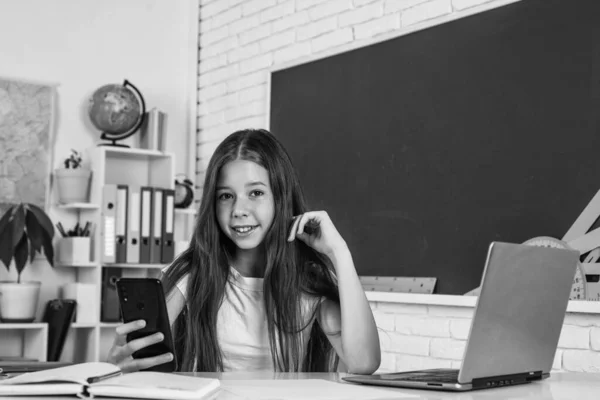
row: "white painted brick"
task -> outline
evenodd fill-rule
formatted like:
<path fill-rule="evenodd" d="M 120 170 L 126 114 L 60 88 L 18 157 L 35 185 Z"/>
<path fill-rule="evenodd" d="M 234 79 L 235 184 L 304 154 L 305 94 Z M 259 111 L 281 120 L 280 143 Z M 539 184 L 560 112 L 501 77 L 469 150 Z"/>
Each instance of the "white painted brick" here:
<path fill-rule="evenodd" d="M 220 143 L 223 140 L 217 140 L 210 142 L 206 142 L 199 146 L 198 156 L 201 158 L 210 158 L 214 152 L 216 148 Z"/>
<path fill-rule="evenodd" d="M 396 366 L 395 371 L 407 371 L 424 369 L 437 368 L 452 368 L 452 361 L 450 360 L 437 359 L 428 357 L 422 357 L 411 355 L 398 354 L 400 355 L 396 355 Z"/>
<path fill-rule="evenodd" d="M 214 113 L 234 106 L 236 105 L 238 97 L 237 93 L 232 93 L 224 96 L 218 97 L 211 99 L 206 102 L 208 114 Z"/>
<path fill-rule="evenodd" d="M 403 315 L 395 317 L 395 328 L 396 332 L 409 335 L 415 335 L 431 337 L 450 337 L 450 320 L 446 318 L 426 317 Z"/>
<path fill-rule="evenodd" d="M 229 0 L 229 7 L 232 7 L 242 3 L 247 0 Z"/>
<path fill-rule="evenodd" d="M 254 14 L 246 17 L 240 18 L 239 20 L 232 22 L 229 26 L 230 35 L 236 35 L 240 33 L 260 26 L 260 19 L 258 14 Z"/>
<path fill-rule="evenodd" d="M 464 352 L 466 345 L 466 341 L 458 340 L 454 339 L 438 338 L 432 338 L 430 346 L 430 354 L 432 357 L 446 359 L 462 360 Z"/>
<path fill-rule="evenodd" d="M 353 0 L 353 6 L 355 7 L 359 7 L 372 3 L 376 1 L 380 2 L 380 0 Z"/>
<path fill-rule="evenodd" d="M 402 26 L 408 26 L 427 20 L 433 19 L 452 12 L 452 6 L 450 0 L 434 0 L 429 2 L 417 5 L 404 11 L 401 16 L 401 20 Z"/>
<path fill-rule="evenodd" d="M 321 4 L 322 4 L 330 0 L 297 0 L 296 3 L 296 10 L 301 10 Z"/>
<path fill-rule="evenodd" d="M 583 327 L 567 325 L 563 325 L 560 336 L 558 344 L 558 348 L 575 349 L 589 349 L 590 345 L 590 327 Z"/>
<path fill-rule="evenodd" d="M 228 61 L 231 63 L 237 62 L 243 60 L 259 55 L 261 52 L 260 46 L 258 42 L 254 42 L 243 46 L 239 46 L 233 49 L 227 53 Z"/>
<path fill-rule="evenodd" d="M 310 42 L 301 42 L 275 51 L 273 55 L 275 65 L 293 60 L 311 54 L 311 49 Z"/>
<path fill-rule="evenodd" d="M 450 336 L 455 339 L 466 340 L 469 334 L 472 321 L 471 319 L 452 319 L 450 322 Z"/>
<path fill-rule="evenodd" d="M 227 84 L 224 82 L 222 82 L 217 84 L 204 87 L 198 90 L 198 98 L 200 102 L 205 101 L 212 98 L 224 95 L 227 91 Z"/>
<path fill-rule="evenodd" d="M 352 9 L 352 0 L 330 0 L 325 2 L 311 8 L 308 11 L 310 19 L 314 21 L 326 17 L 333 15 L 336 15 L 344 11 Z"/>
<path fill-rule="evenodd" d="M 240 62 L 240 74 L 246 74 L 258 70 L 267 68 L 272 65 L 273 56 L 270 52 L 266 54 L 262 54 Z"/>
<path fill-rule="evenodd" d="M 393 332 L 385 330 L 379 329 L 378 330 L 378 334 L 381 351 L 393 351 L 392 346 L 392 340 L 391 335 Z"/>
<path fill-rule="evenodd" d="M 600 315 L 586 314 L 566 314 L 564 320 L 564 325 L 589 326 L 600 326 Z"/>
<path fill-rule="evenodd" d="M 258 71 L 253 73 L 244 75 L 240 75 L 233 79 L 227 82 L 228 88 L 228 92 L 233 92 L 238 91 L 245 88 L 253 86 L 258 85 L 267 81 L 267 74 L 263 71 Z"/>
<path fill-rule="evenodd" d="M 196 112 L 198 117 L 202 117 L 208 114 L 208 111 L 207 102 L 202 102 L 198 103 Z"/>
<path fill-rule="evenodd" d="M 236 64 L 232 64 L 225 67 L 221 68 L 201 74 L 199 76 L 199 87 L 201 88 L 206 86 L 215 84 L 229 79 L 239 74 L 239 66 Z"/>
<path fill-rule="evenodd" d="M 209 31 L 213 28 L 212 26 L 211 19 L 207 19 L 207 20 L 200 21 L 198 27 L 198 32 L 199 34 L 203 34 Z"/>
<path fill-rule="evenodd" d="M 200 56 L 200 60 L 220 54 L 226 53 L 228 51 L 238 46 L 238 36 L 231 36 L 217 43 L 212 44 L 207 47 L 201 47 L 199 51 Z"/>
<path fill-rule="evenodd" d="M 596 352 L 588 350 L 564 350 L 563 355 L 563 362 L 562 366 L 565 371 L 578 372 L 600 372 L 600 352 Z"/>
<path fill-rule="evenodd" d="M 311 46 L 314 53 L 347 43 L 351 42 L 353 39 L 353 35 L 352 28 L 345 28 L 317 37 L 311 41 Z"/>
<path fill-rule="evenodd" d="M 223 26 L 223 27 L 216 29 L 211 30 L 199 36 L 199 45 L 201 48 L 225 39 L 229 36 L 228 26 Z"/>
<path fill-rule="evenodd" d="M 294 13 L 295 9 L 295 0 L 288 0 L 274 7 L 269 8 L 265 10 L 260 13 L 260 18 L 261 22 L 266 22 L 274 20 L 279 19 L 287 15 Z"/>
<path fill-rule="evenodd" d="M 296 32 L 298 41 L 303 41 L 323 34 L 335 30 L 337 27 L 337 17 L 332 17 L 308 24 L 298 28 Z"/>
<path fill-rule="evenodd" d="M 590 345 L 591 349 L 596 351 L 600 351 L 600 328 L 598 327 L 592 327 L 590 333 Z"/>
<path fill-rule="evenodd" d="M 557 348 L 554 358 L 552 368 L 553 369 L 559 370 L 562 369 L 562 359 L 564 350 L 558 349 Z"/>
<path fill-rule="evenodd" d="M 338 16 L 338 22 L 340 27 L 358 24 L 367 21 L 381 17 L 383 14 L 383 6 L 381 3 L 377 3 L 343 12 Z"/>
<path fill-rule="evenodd" d="M 232 126 L 236 129 L 261 128 L 265 128 L 265 117 L 263 112 L 263 115 L 256 115 L 238 119 L 231 122 Z M 263 105 L 264 107 L 264 102 Z"/>
<path fill-rule="evenodd" d="M 227 65 L 227 57 L 225 54 L 221 54 L 212 57 L 206 58 L 201 60 L 199 64 L 199 70 L 198 68 L 199 73 L 204 73 Z"/>
<path fill-rule="evenodd" d="M 239 99 L 239 103 L 242 104 L 257 100 L 264 99 L 266 98 L 266 84 L 262 84 L 264 85 L 255 86 L 244 89 L 238 92 Z"/>
<path fill-rule="evenodd" d="M 354 26 L 354 35 L 356 40 L 364 39 L 374 37 L 380 34 L 400 29 L 400 15 L 387 15 L 387 16 L 374 20 L 373 20 Z"/>
<path fill-rule="evenodd" d="M 208 128 L 205 128 L 201 130 L 198 136 L 198 140 L 199 146 L 203 146 L 207 144 L 210 146 L 216 141 L 220 141 L 230 132 L 226 128 L 226 124 L 221 124 L 221 125 Z"/>
<path fill-rule="evenodd" d="M 221 1 L 216 1 L 206 4 L 201 4 L 199 12 L 200 16 L 200 20 L 207 19 L 224 11 L 228 9 L 230 6 L 229 2 L 225 0 L 219 0 Z"/>
<path fill-rule="evenodd" d="M 421 355 L 425 356 L 429 355 L 430 338 L 416 336 L 404 335 L 393 332 L 389 334 L 390 342 L 390 351 L 399 353 L 415 355 Z"/>
<path fill-rule="evenodd" d="M 214 112 L 198 118 L 198 129 L 205 129 L 219 125 L 225 122 L 225 114 L 223 110 L 219 112 Z"/>
<path fill-rule="evenodd" d="M 492 1 L 494 0 L 452 0 L 452 5 L 455 11 L 456 10 L 461 10 L 465 9 L 485 3 L 487 3 Z"/>
<path fill-rule="evenodd" d="M 240 33 L 239 38 L 240 45 L 244 45 L 248 43 L 262 39 L 269 36 L 271 33 L 271 26 L 268 22 L 267 24 L 263 24 L 249 30 Z"/>
<path fill-rule="evenodd" d="M 373 314 L 377 327 L 383 330 L 390 332 L 395 331 L 395 320 L 396 316 L 386 313 L 381 312 L 376 310 Z"/>
<path fill-rule="evenodd" d="M 389 353 L 385 352 L 381 354 L 381 361 L 379 369 L 378 368 L 377 373 L 386 372 L 392 372 L 395 370 L 396 366 L 396 355 L 393 353 Z"/>
<path fill-rule="evenodd" d="M 217 28 L 229 24 L 234 21 L 236 21 L 240 19 L 242 15 L 242 6 L 237 6 L 232 8 L 231 8 L 224 12 L 217 15 L 213 17 L 210 21 L 212 28 Z"/>
<path fill-rule="evenodd" d="M 279 19 L 272 22 L 272 31 L 277 32 L 282 30 L 286 30 L 293 27 L 298 27 L 307 23 L 310 21 L 307 11 L 300 11 L 288 16 Z"/>
<path fill-rule="evenodd" d="M 470 307 L 458 307 L 444 306 L 428 305 L 428 314 L 431 316 L 440 316 L 452 318 L 472 318 L 474 314 L 474 309 Z"/>
<path fill-rule="evenodd" d="M 265 110 L 265 103 L 262 101 L 256 101 L 236 106 L 236 107 L 225 110 L 225 118 L 227 122 L 233 121 L 238 119 L 242 119 L 247 117 L 256 116 L 264 114 Z"/>
<path fill-rule="evenodd" d="M 268 52 L 274 50 L 279 49 L 283 47 L 288 46 L 294 43 L 296 34 L 293 29 L 279 33 L 270 35 L 270 36 L 260 41 L 260 46 L 263 52 Z"/>
<path fill-rule="evenodd" d="M 426 2 L 430 0 L 385 0 L 384 5 L 384 13 L 393 13 L 407 9 L 419 4 Z"/>
<path fill-rule="evenodd" d="M 253 14 L 265 9 L 276 5 L 278 0 L 245 0 L 243 3 L 243 15 L 248 15 Z"/>
<path fill-rule="evenodd" d="M 403 304 L 397 303 L 380 302 L 378 305 L 378 310 L 382 312 L 388 313 L 399 314 L 427 314 L 427 306 L 418 304 Z"/>

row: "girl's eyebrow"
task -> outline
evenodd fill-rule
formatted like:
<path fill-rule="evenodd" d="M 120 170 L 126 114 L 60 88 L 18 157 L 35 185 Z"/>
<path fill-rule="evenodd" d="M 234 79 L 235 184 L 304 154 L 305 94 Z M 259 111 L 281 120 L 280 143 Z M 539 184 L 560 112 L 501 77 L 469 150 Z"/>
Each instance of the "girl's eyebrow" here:
<path fill-rule="evenodd" d="M 267 187 L 268 186 L 264 183 L 260 181 L 253 181 L 245 184 L 245 187 L 254 186 L 258 186 L 258 185 Z M 230 188 L 227 186 L 217 186 L 216 188 L 217 192 L 219 190 L 225 190 Z"/>

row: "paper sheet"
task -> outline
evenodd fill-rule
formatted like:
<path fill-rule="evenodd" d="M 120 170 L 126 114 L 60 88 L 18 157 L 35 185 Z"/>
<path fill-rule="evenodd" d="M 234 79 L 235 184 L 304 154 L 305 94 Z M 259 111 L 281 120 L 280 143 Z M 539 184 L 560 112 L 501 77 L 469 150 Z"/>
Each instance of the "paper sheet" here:
<path fill-rule="evenodd" d="M 406 393 L 394 388 L 387 388 L 335 382 L 319 379 L 303 379 L 297 380 L 292 379 L 288 380 L 221 380 L 221 387 L 223 392 L 219 398 L 230 399 L 263 400 L 343 400 L 355 399 L 368 400 L 401 399 L 419 398 L 419 396 Z"/>

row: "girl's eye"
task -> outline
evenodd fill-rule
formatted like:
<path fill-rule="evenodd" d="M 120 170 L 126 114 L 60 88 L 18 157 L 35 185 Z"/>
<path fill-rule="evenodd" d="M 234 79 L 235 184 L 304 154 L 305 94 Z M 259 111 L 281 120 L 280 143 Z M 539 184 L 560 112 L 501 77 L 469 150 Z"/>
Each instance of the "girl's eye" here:
<path fill-rule="evenodd" d="M 221 200 L 227 200 L 231 198 L 232 196 L 228 193 L 223 193 L 219 195 L 218 194 L 218 199 Z"/>
<path fill-rule="evenodd" d="M 251 196 L 256 197 L 262 196 L 264 193 L 262 191 L 258 190 L 255 190 L 251 192 Z"/>

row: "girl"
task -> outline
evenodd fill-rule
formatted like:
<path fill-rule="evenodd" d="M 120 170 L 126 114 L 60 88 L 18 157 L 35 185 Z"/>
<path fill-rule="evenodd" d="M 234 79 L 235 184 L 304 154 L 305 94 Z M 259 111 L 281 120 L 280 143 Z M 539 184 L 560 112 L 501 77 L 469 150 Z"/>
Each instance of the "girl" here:
<path fill-rule="evenodd" d="M 340 358 L 350 373 L 371 374 L 380 366 L 380 351 L 378 334 L 372 313 L 357 275 L 349 249 L 325 211 L 308 211 L 291 159 L 279 141 L 267 130 L 243 130 L 231 134 L 217 148 L 208 165 L 200 209 L 190 246 L 164 272 L 163 280 L 180 371 L 222 371 L 245 370 L 300 371 L 335 371 Z M 143 369 L 171 360 L 171 353 L 144 359 L 133 359 L 131 353 L 163 339 L 156 334 L 126 343 L 127 334 L 144 326 L 144 320 L 120 325 L 108 359 L 126 371 Z"/>

